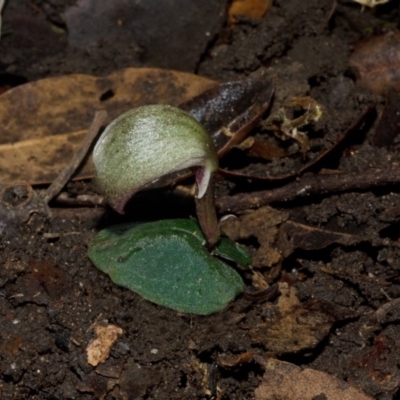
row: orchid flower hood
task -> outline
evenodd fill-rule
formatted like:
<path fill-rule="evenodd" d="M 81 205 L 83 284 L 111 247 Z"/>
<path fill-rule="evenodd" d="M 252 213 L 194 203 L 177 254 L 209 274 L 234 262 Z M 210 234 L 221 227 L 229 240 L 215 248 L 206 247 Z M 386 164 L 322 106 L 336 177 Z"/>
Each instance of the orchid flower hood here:
<path fill-rule="evenodd" d="M 167 174 L 191 167 L 200 167 L 202 172 L 196 175 L 199 187 L 197 197 L 201 198 L 207 189 L 211 174 L 218 169 L 218 159 L 216 150 L 211 137 L 200 123 L 189 114 L 178 108 L 166 105 L 148 105 L 133 109 L 123 114 L 110 123 L 100 137 L 93 151 L 93 161 L 98 188 L 113 208 L 121 214 L 129 199 L 140 189 Z"/>

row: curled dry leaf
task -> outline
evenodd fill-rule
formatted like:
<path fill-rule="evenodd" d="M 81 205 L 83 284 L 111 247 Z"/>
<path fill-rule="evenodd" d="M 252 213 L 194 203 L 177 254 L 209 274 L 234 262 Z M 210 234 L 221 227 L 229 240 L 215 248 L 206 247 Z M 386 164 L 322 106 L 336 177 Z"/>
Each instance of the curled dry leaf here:
<path fill-rule="evenodd" d="M 255 400 L 272 400 L 276 399 L 295 400 L 299 399 L 304 400 L 322 399 L 331 400 L 373 400 L 373 398 L 368 396 L 363 392 L 347 383 L 340 380 L 333 376 L 323 372 L 308 368 L 302 369 L 296 365 L 274 359 L 267 359 L 265 365 L 265 373 L 261 384 L 255 391 Z"/>
<path fill-rule="evenodd" d="M 115 72 L 106 77 L 99 77 L 77 74 L 45 79 L 16 87 L 0 96 L 0 123 L 2 131 L 2 139 L 0 143 L 0 182 L 6 183 L 24 180 L 32 184 L 52 182 L 69 161 L 82 141 L 92 120 L 95 110 L 106 109 L 109 116 L 108 123 L 124 112 L 139 105 L 155 103 L 179 104 L 215 85 L 214 81 L 191 74 L 180 72 L 146 68 L 142 69 L 129 68 Z M 90 163 L 86 163 L 79 173 L 80 178 L 92 175 Z"/>
<path fill-rule="evenodd" d="M 376 37 L 362 42 L 357 45 L 355 50 L 349 59 L 350 66 L 356 70 L 358 77 L 357 82 L 359 86 L 369 89 L 376 93 L 381 94 L 386 93 L 392 90 L 400 92 L 400 32 L 396 32 Z"/>
<path fill-rule="evenodd" d="M 96 366 L 100 363 L 103 363 L 108 357 L 112 346 L 118 338 L 118 337 L 122 335 L 123 331 L 122 329 L 114 325 L 110 325 L 104 326 L 100 325 L 96 325 L 94 329 L 95 331 L 95 338 L 91 340 L 86 349 L 87 356 L 89 365 Z"/>
<path fill-rule="evenodd" d="M 307 96 L 305 97 L 295 97 L 286 103 L 283 104 L 276 113 L 267 118 L 263 123 L 265 129 L 273 131 L 277 136 L 284 140 L 291 138 L 298 142 L 302 152 L 304 154 L 308 151 L 310 147 L 308 138 L 306 134 L 299 131 L 300 128 L 314 122 L 318 121 L 322 115 L 322 107 L 312 98 Z M 292 117 L 287 115 L 291 110 L 293 114 L 293 110 L 296 108 L 302 109 L 302 116 Z"/>

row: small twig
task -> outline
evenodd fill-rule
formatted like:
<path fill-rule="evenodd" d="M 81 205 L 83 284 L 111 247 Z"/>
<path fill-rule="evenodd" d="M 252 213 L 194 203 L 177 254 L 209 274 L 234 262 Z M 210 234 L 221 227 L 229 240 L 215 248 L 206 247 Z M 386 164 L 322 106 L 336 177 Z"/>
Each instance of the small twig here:
<path fill-rule="evenodd" d="M 69 194 L 70 193 L 65 192 L 61 192 L 55 199 L 58 204 L 69 206 L 80 207 L 84 206 L 85 207 L 92 207 L 105 206 L 107 203 L 104 197 L 100 195 L 92 194 L 86 194 L 78 195 L 74 197 Z"/>
<path fill-rule="evenodd" d="M 71 177 L 82 162 L 96 137 L 102 125 L 106 119 L 108 113 L 104 110 L 96 111 L 94 118 L 84 139 L 80 147 L 73 156 L 70 161 L 66 167 L 57 177 L 47 189 L 45 192 L 44 197 L 45 201 L 48 203 L 59 193 L 66 184 Z"/>
<path fill-rule="evenodd" d="M 243 193 L 232 196 L 225 196 L 216 200 L 216 204 L 220 212 L 236 212 L 258 207 L 275 202 L 279 202 L 291 200 L 313 194 L 322 194 L 352 190 L 367 189 L 373 187 L 400 183 L 400 166 L 393 163 L 389 169 L 371 169 L 346 173 L 342 173 L 311 175 L 305 175 L 297 181 L 292 182 L 282 187 L 270 190 L 247 193 Z"/>

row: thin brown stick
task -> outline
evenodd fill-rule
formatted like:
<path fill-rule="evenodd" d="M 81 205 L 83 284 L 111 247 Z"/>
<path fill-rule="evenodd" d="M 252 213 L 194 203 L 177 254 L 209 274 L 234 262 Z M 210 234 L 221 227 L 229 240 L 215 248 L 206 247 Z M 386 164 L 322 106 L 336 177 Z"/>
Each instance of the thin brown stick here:
<path fill-rule="evenodd" d="M 70 194 L 66 192 L 60 192 L 55 199 L 58 205 L 61 205 L 73 207 L 94 207 L 105 206 L 107 203 L 104 197 L 100 195 L 94 194 L 83 194 L 75 196 L 70 196 Z"/>
<path fill-rule="evenodd" d="M 275 202 L 281 202 L 303 197 L 313 194 L 323 194 L 342 191 L 366 189 L 374 187 L 400 183 L 400 164 L 392 164 L 390 168 L 384 169 L 371 169 L 346 173 L 323 174 L 315 175 L 308 174 L 296 181 L 290 183 L 282 187 L 270 190 L 247 193 L 243 193 L 232 196 L 225 196 L 217 199 L 216 204 L 220 212 L 237 212 L 266 205 Z"/>
<path fill-rule="evenodd" d="M 68 164 L 47 189 L 44 194 L 44 200 L 48 203 L 59 193 L 69 180 L 82 162 L 93 142 L 98 134 L 100 129 L 107 117 L 107 111 L 102 110 L 100 111 L 96 111 L 93 120 L 85 137 L 80 147 L 73 156 Z"/>

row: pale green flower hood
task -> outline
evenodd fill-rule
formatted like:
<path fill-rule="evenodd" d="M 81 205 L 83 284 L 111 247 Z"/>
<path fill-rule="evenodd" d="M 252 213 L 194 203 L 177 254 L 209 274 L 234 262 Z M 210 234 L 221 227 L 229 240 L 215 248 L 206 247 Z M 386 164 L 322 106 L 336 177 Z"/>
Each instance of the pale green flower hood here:
<path fill-rule="evenodd" d="M 170 173 L 192 167 L 202 167 L 201 173 L 196 175 L 200 177 L 198 193 L 199 199 L 203 196 L 208 186 L 210 175 L 218 169 L 218 159 L 214 144 L 211 137 L 199 122 L 189 114 L 177 108 L 166 105 L 149 105 L 133 109 L 123 114 L 110 123 L 98 140 L 93 152 L 93 162 L 95 170 L 97 184 L 100 190 L 114 209 L 121 213 L 129 199 L 144 186 Z"/>

